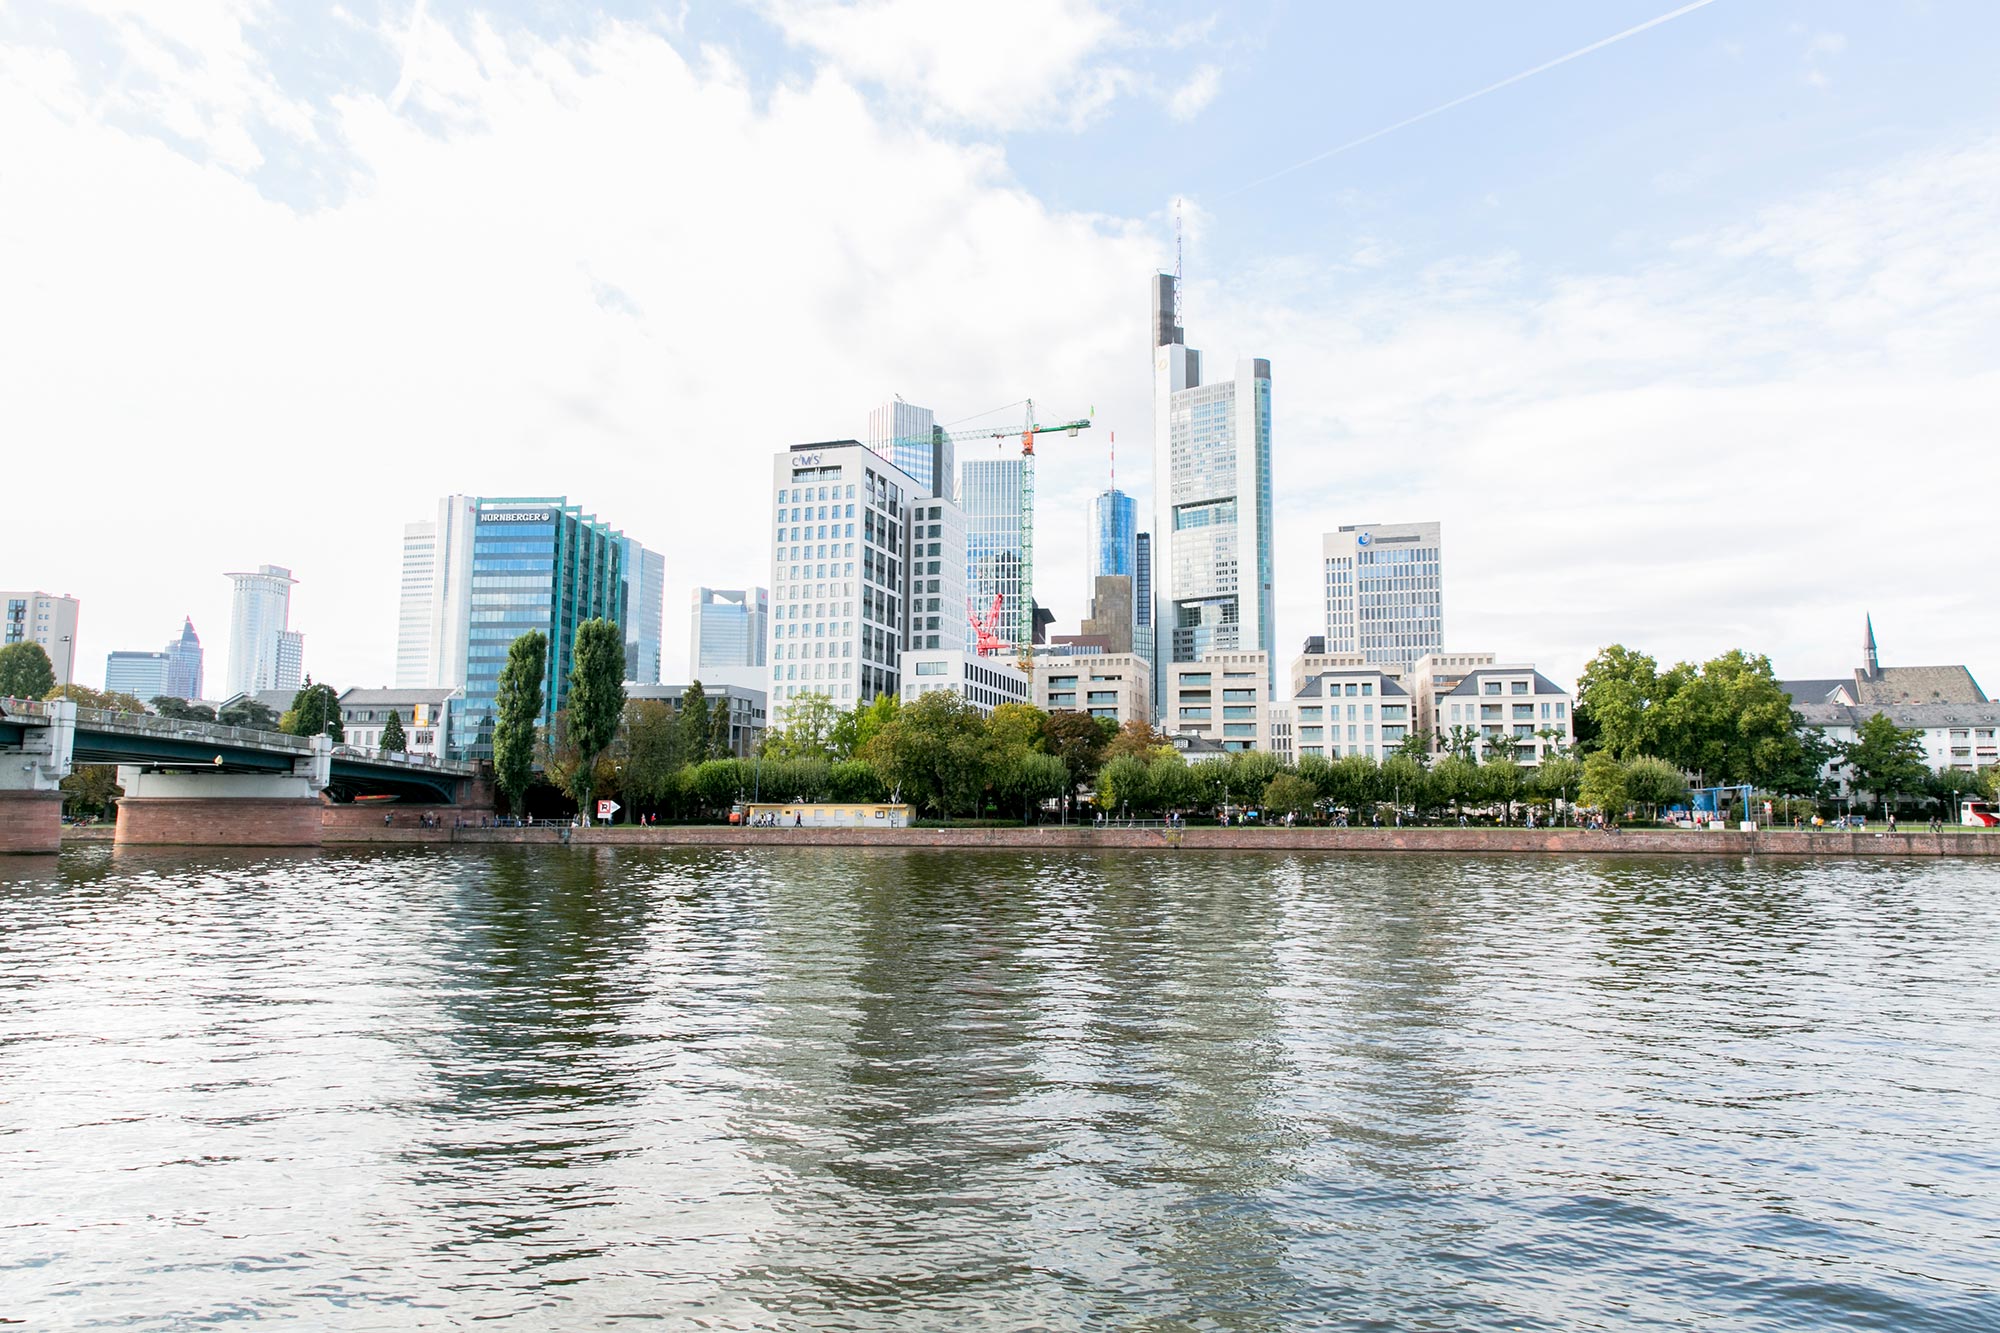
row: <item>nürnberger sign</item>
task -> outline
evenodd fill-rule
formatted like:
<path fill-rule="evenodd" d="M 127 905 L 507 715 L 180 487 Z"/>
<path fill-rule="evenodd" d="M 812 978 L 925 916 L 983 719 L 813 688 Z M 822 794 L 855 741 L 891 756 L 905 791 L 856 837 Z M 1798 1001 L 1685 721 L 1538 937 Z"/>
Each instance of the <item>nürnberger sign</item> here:
<path fill-rule="evenodd" d="M 481 511 L 480 522 L 539 522 L 548 521 L 551 517 L 551 512 L 546 510 L 516 510 L 512 511 Z"/>

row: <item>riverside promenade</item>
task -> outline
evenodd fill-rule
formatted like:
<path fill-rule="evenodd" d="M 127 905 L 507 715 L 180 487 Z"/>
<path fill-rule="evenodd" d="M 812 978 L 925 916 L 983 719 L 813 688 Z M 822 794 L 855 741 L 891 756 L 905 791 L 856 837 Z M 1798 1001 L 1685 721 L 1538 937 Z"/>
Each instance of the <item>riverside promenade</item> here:
<path fill-rule="evenodd" d="M 1109 850 L 1201 853 L 1224 851 L 1352 853 L 1574 854 L 1875 857 L 2000 857 L 2000 835 L 1966 830 L 1887 832 L 1650 829 L 1610 832 L 1560 828 L 1462 828 L 1194 827 L 1181 829 L 1069 826 L 873 829 L 748 828 L 722 825 L 495 828 L 452 826 L 452 812 L 443 811 L 443 827 L 419 827 L 410 807 L 399 812 L 399 821 L 385 826 L 375 810 L 365 819 L 329 806 L 323 830 L 325 844 L 560 845 L 566 832 L 570 846 L 659 847 L 870 847 L 1017 850 Z"/>

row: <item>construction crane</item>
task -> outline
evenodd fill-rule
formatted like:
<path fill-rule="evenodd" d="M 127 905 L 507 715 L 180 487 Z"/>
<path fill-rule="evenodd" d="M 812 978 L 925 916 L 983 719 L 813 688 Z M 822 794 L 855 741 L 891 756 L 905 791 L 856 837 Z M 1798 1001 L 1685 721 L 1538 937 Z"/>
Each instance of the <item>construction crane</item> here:
<path fill-rule="evenodd" d="M 898 439 L 894 443 L 928 447 L 939 437 L 954 443 L 1019 438 L 1023 463 L 1018 508 L 1018 530 L 1021 591 L 1011 615 L 1012 639 L 1021 671 L 1033 682 L 1033 580 L 1035 476 L 1035 444 L 1037 435 L 1061 433 L 1073 437 L 1093 424 L 1090 415 L 1069 421 L 1046 424 L 1036 422 L 1033 399 L 1024 401 L 1025 419 L 1022 426 L 937 431 L 933 436 Z M 1006 642 L 998 633 L 1003 610 L 997 597 L 995 607 L 983 618 L 968 610 L 968 616 L 978 635 L 980 654 L 993 656 Z"/>

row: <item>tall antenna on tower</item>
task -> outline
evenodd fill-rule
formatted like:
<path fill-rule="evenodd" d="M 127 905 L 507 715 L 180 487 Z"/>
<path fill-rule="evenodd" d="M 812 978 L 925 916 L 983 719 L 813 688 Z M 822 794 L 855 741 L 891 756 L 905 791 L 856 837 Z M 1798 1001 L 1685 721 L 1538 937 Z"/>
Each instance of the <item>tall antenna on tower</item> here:
<path fill-rule="evenodd" d="M 1176 253 L 1174 299 L 1174 325 L 1184 329 L 1183 307 L 1182 202 L 1178 196 L 1175 201 L 1174 221 L 1175 225 Z"/>

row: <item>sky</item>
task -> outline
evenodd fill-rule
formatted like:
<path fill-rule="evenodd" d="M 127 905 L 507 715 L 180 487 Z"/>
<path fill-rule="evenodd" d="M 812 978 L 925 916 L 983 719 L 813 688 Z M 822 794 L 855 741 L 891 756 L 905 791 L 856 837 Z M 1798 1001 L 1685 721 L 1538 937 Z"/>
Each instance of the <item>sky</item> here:
<path fill-rule="evenodd" d="M 1040 450 L 1037 594 L 1069 629 L 1084 612 L 1083 511 L 1111 474 L 1150 511 L 1149 277 L 1182 258 L 1188 339 L 1217 368 L 1249 355 L 1272 361 L 1280 663 L 1321 627 L 1320 535 L 1346 522 L 1443 522 L 1446 647 L 1535 662 L 1563 681 L 1613 641 L 1679 661 L 1746 647 L 1801 678 L 1850 671 L 1871 611 L 1886 664 L 1962 663 L 2000 690 L 1993 512 L 2000 345 L 2000 6 L 1908 0 L 1550 0 L 1532 5 L 1032 0 L 985 6 L 903 0 L 471 5 L 439 0 L 300 6 L 244 0 L 0 0 L 0 583 L 80 597 L 79 682 L 97 684 L 109 650 L 160 648 L 191 615 L 222 680 L 232 569 L 289 565 L 310 672 L 341 687 L 392 680 L 401 533 L 446 494 L 564 495 L 667 557 L 666 677 L 685 678 L 690 590 L 768 583 L 770 457 L 789 443 L 864 435 L 868 408 L 896 393 L 958 424 L 1093 412 L 1099 428 Z"/>

